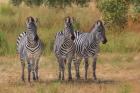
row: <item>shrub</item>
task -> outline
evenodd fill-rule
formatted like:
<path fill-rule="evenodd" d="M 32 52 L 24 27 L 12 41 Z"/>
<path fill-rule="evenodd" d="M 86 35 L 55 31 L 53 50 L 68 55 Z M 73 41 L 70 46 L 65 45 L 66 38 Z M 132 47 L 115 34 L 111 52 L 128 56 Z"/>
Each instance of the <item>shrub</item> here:
<path fill-rule="evenodd" d="M 123 0 L 102 0 L 98 1 L 98 2 L 97 6 L 102 13 L 103 20 L 111 27 L 114 27 L 115 26 L 123 28 L 126 24 L 127 22 L 127 17 L 128 7 L 128 3 Z"/>

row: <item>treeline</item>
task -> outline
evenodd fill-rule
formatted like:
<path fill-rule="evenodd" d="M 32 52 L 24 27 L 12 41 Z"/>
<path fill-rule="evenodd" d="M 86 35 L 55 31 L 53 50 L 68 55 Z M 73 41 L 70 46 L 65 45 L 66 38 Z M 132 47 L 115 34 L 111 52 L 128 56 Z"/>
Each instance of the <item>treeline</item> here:
<path fill-rule="evenodd" d="M 23 3 L 28 6 L 30 7 L 35 6 L 41 6 L 41 5 L 54 7 L 58 7 L 63 8 L 67 6 L 72 6 L 70 5 L 74 4 L 82 6 L 86 6 L 89 1 L 90 3 L 90 0 L 10 0 L 10 4 L 11 2 L 14 6 L 18 6 L 22 3 Z"/>
<path fill-rule="evenodd" d="M 115 27 L 124 28 L 126 26 L 128 19 L 128 12 L 131 4 L 132 7 L 133 5 L 133 11 L 135 12 L 140 13 L 140 0 L 94 0 L 95 3 L 97 3 L 97 7 L 100 11 L 102 13 L 102 17 L 105 22 L 106 23 L 108 27 L 114 28 Z M 75 5 L 83 7 L 83 6 L 87 6 L 89 5 L 87 4 L 93 0 L 10 0 L 10 3 L 15 6 L 20 6 L 21 3 L 23 3 L 28 6 L 30 7 L 35 6 L 39 6 L 44 5 L 44 6 L 64 8 L 67 6 L 71 6 L 72 4 L 76 4 Z"/>

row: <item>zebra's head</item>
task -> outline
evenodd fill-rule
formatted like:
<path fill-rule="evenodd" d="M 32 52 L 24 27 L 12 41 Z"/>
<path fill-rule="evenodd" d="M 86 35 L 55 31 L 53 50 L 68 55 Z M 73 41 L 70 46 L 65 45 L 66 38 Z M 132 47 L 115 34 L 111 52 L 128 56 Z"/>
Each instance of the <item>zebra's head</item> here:
<path fill-rule="evenodd" d="M 101 20 L 98 20 L 95 25 L 96 31 L 95 29 L 96 33 L 96 38 L 104 44 L 108 43 L 107 42 L 106 34 L 105 33 L 105 29 Z"/>
<path fill-rule="evenodd" d="M 34 18 L 30 16 L 31 17 L 27 17 L 26 24 L 27 34 L 27 38 L 32 41 L 37 40 L 38 40 L 37 31 L 37 22 Z"/>
<path fill-rule="evenodd" d="M 71 38 L 73 41 L 75 39 L 73 27 L 73 18 L 72 18 L 68 16 L 68 17 L 65 18 L 65 22 L 64 26 L 65 24 L 64 31 L 64 36 L 67 38 Z"/>

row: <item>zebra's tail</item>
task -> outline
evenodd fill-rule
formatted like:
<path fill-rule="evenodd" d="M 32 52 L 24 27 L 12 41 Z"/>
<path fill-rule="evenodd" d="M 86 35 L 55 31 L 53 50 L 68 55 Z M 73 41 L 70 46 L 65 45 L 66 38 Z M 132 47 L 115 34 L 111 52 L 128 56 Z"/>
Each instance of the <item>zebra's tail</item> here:
<path fill-rule="evenodd" d="M 26 32 L 23 32 L 20 34 L 19 35 L 16 42 L 17 50 L 16 48 L 18 54 L 19 51 L 19 48 L 23 37 L 26 35 Z"/>

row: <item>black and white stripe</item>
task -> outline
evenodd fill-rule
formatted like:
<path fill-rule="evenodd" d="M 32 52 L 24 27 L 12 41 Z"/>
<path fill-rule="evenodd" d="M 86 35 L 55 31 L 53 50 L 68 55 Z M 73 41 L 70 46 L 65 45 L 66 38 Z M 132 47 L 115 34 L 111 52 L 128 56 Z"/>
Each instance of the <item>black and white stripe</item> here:
<path fill-rule="evenodd" d="M 23 37 L 24 38 L 26 36 L 26 32 L 21 32 L 23 33 L 19 34 L 19 36 L 18 36 L 16 44 L 17 48 L 17 52 L 19 52 L 19 45 Z"/>

